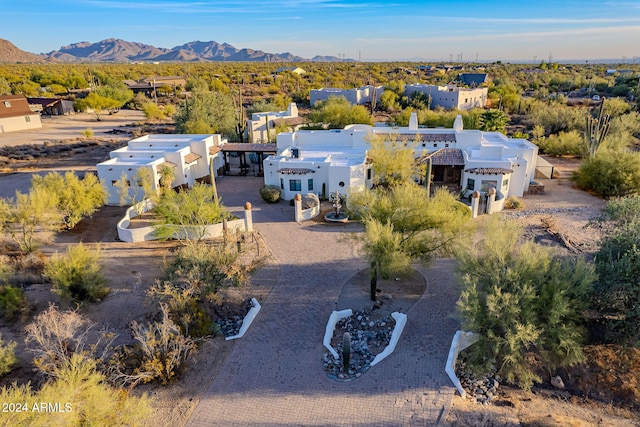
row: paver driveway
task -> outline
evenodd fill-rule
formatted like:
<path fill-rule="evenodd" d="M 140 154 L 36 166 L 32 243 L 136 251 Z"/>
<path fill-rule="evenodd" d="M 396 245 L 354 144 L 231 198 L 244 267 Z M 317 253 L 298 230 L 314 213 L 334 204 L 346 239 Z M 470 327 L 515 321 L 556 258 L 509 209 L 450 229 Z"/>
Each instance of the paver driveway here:
<path fill-rule="evenodd" d="M 424 296 L 408 311 L 408 322 L 395 353 L 353 382 L 339 383 L 328 378 L 322 368 L 322 339 L 328 316 L 334 308 L 342 286 L 354 273 L 367 266 L 351 244 L 337 241 L 342 232 L 358 230 L 357 225 L 341 225 L 297 224 L 292 221 L 293 210 L 287 202 L 270 205 L 262 202 L 258 194 L 261 179 L 246 177 L 225 177 L 219 180 L 218 189 L 225 205 L 239 213 L 246 200 L 252 201 L 255 228 L 263 237 L 279 265 L 280 274 L 271 293 L 262 303 L 262 310 L 243 339 L 236 341 L 229 357 L 187 423 L 191 426 L 427 426 L 440 422 L 448 410 L 455 390 L 444 371 L 449 344 L 458 323 L 450 317 L 455 305 L 456 291 L 453 285 L 451 261 L 438 261 L 424 273 L 427 279 L 427 289 Z M 273 267 L 257 273 L 267 275 L 279 271 Z"/>

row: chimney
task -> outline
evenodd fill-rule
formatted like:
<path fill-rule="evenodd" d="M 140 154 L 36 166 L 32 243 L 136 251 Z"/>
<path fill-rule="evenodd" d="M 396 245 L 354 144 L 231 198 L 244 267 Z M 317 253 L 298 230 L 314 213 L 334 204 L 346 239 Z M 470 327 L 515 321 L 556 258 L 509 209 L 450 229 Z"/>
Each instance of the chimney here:
<path fill-rule="evenodd" d="M 409 129 L 412 130 L 417 130 L 418 128 L 418 121 L 417 114 L 415 111 L 411 113 L 409 121 Z"/>

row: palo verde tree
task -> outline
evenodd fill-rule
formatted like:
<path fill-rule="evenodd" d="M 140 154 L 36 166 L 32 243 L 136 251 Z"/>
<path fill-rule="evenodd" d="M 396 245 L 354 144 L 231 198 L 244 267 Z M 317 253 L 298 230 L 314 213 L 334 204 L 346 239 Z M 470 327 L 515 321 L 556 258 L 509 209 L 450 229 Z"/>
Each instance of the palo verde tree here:
<path fill-rule="evenodd" d="M 206 226 L 219 223 L 226 219 L 230 219 L 231 215 L 225 208 L 220 201 L 215 198 L 211 187 L 203 184 L 197 184 L 190 189 L 176 192 L 168 190 L 157 202 L 154 211 L 161 219 L 160 223 L 155 226 L 155 235 L 162 239 L 178 238 L 188 241 L 200 241 L 206 236 Z"/>
<path fill-rule="evenodd" d="M 477 243 L 458 256 L 458 273 L 463 289 L 457 305 L 463 328 L 479 334 L 479 341 L 466 351 L 471 365 L 486 371 L 491 363 L 495 364 L 500 375 L 507 381 L 526 389 L 541 380 L 528 363 L 528 355 L 533 352 L 538 354 L 551 375 L 557 368 L 573 365 L 583 360 L 581 344 L 585 333 L 581 326 L 590 290 L 595 277 L 593 266 L 580 259 L 560 258 L 549 248 L 538 245 L 531 241 L 523 241 L 520 227 L 515 223 L 490 217 Z"/>
<path fill-rule="evenodd" d="M 230 95 L 217 91 L 211 92 L 196 92 L 180 107 L 175 116 L 177 132 L 191 134 L 196 134 L 219 133 L 231 138 L 236 138 L 236 133 L 237 117 L 236 110 L 233 99 Z"/>
<path fill-rule="evenodd" d="M 42 239 L 36 238 L 36 232 L 57 230 L 62 222 L 62 215 L 58 209 L 58 200 L 55 194 L 43 188 L 37 187 L 32 187 L 27 195 L 16 190 L 15 198 L 0 199 L 0 227 L 19 247 L 22 252 L 31 253 Z"/>
<path fill-rule="evenodd" d="M 373 125 L 373 119 L 370 113 L 364 106 L 358 105 L 351 105 L 347 99 L 341 96 L 331 96 L 326 100 L 318 102 L 313 108 L 309 116 L 310 121 L 316 123 L 323 123 L 330 129 L 341 129 L 350 124 L 366 124 Z"/>
<path fill-rule="evenodd" d="M 32 187 L 41 189 L 46 192 L 54 194 L 57 200 L 57 207 L 63 217 L 64 226 L 69 229 L 74 228 L 83 217 L 90 216 L 106 203 L 107 192 L 104 186 L 100 182 L 95 174 L 88 173 L 81 179 L 74 173 L 70 171 L 62 175 L 56 172 L 52 172 L 46 175 L 34 175 L 32 179 Z"/>

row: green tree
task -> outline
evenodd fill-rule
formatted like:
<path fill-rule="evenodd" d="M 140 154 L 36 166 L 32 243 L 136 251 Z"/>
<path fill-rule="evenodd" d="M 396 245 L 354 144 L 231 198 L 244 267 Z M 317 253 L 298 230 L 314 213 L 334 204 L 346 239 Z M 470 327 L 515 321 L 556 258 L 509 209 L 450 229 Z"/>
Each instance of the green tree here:
<path fill-rule="evenodd" d="M 203 184 L 197 184 L 190 189 L 176 192 L 167 192 L 157 203 L 153 210 L 161 218 L 160 223 L 155 226 L 156 236 L 161 239 L 175 238 L 200 241 L 206 236 L 206 227 L 212 224 L 219 223 L 232 217 L 219 200 L 215 200 L 211 187 Z"/>
<path fill-rule="evenodd" d="M 352 106 L 346 98 L 331 96 L 327 100 L 321 101 L 315 104 L 309 116 L 311 122 L 326 124 L 329 129 L 341 129 L 350 124 L 366 124 L 373 125 L 373 120 L 371 115 L 364 106 L 358 105 Z"/>
<path fill-rule="evenodd" d="M 387 278 L 394 274 L 405 274 L 412 263 L 418 261 L 426 261 L 435 256 L 445 254 L 451 254 L 458 243 L 466 222 L 471 217 L 467 207 L 458 202 L 454 196 L 443 189 L 437 189 L 433 197 L 429 197 L 425 188 L 410 182 L 395 185 L 391 187 L 378 187 L 372 190 L 367 190 L 349 195 L 349 214 L 360 219 L 365 227 L 365 232 L 358 238 L 363 245 L 363 251 L 371 266 L 371 299 L 375 301 L 378 275 Z"/>
<path fill-rule="evenodd" d="M 56 195 L 42 188 L 32 187 L 28 195 L 17 191 L 15 199 L 0 199 L 0 227 L 19 247 L 22 252 L 31 253 L 42 239 L 37 239 L 36 234 L 39 230 L 50 231 L 58 229 L 62 222 L 62 214 L 57 210 L 58 202 Z"/>
<path fill-rule="evenodd" d="M 97 121 L 101 121 L 101 117 L 103 113 L 103 110 L 112 110 L 121 106 L 120 101 L 102 96 L 92 91 L 88 96 L 75 102 L 75 108 L 80 111 L 89 111 L 95 116 Z"/>
<path fill-rule="evenodd" d="M 480 119 L 480 129 L 484 131 L 492 131 L 506 133 L 506 127 L 509 121 L 509 119 L 507 115 L 501 111 L 497 110 L 490 110 L 481 114 Z"/>
<path fill-rule="evenodd" d="M 74 228 L 80 221 L 84 217 L 90 216 L 106 203 L 107 195 L 107 191 L 94 173 L 86 173 L 82 180 L 73 172 L 68 171 L 63 176 L 56 172 L 52 172 L 44 176 L 35 174 L 32 179 L 32 187 L 54 194 L 57 200 L 57 207 L 63 216 L 64 225 L 69 229 Z"/>
<path fill-rule="evenodd" d="M 559 367 L 575 365 L 583 359 L 581 343 L 585 334 L 581 325 L 588 298 L 588 293 L 595 278 L 593 267 L 581 259 L 572 260 L 558 257 L 548 248 L 529 241 L 523 242 L 520 227 L 515 223 L 498 219 L 492 219 L 482 234 L 481 240 L 459 256 L 457 269 L 463 289 L 457 305 L 463 328 L 479 334 L 479 341 L 468 349 L 469 359 L 474 366 L 486 369 L 492 362 L 496 365 L 499 373 L 506 381 L 527 389 L 540 380 L 528 362 L 530 352 L 537 352 L 551 374 Z"/>
<path fill-rule="evenodd" d="M 12 93 L 11 90 L 11 86 L 9 82 L 3 77 L 0 77 L 0 96 L 6 95 L 10 95 Z"/>
<path fill-rule="evenodd" d="M 236 109 L 234 105 L 233 100 L 229 95 L 219 92 L 195 92 L 178 110 L 175 117 L 177 131 L 181 133 L 219 133 L 229 137 L 235 138 L 236 134 Z"/>
<path fill-rule="evenodd" d="M 374 174 L 374 183 L 379 185 L 390 186 L 412 182 L 414 178 L 419 178 L 422 174 L 422 169 L 414 158 L 414 152 L 419 140 L 407 139 L 398 137 L 393 139 L 386 135 L 375 135 L 369 139 L 370 148 L 367 153 L 372 162 L 372 167 Z"/>

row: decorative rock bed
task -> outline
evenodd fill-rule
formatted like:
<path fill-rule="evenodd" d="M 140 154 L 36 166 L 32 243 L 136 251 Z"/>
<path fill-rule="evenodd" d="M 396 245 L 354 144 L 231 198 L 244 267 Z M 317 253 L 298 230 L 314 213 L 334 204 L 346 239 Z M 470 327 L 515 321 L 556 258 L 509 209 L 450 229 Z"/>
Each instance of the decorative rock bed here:
<path fill-rule="evenodd" d="M 261 307 L 255 298 L 252 298 L 245 301 L 241 311 L 226 317 L 220 317 L 216 319 L 216 323 L 220 329 L 220 333 L 224 336 L 226 340 L 230 340 L 242 337 L 254 319 Z"/>
<path fill-rule="evenodd" d="M 363 309 L 337 321 L 330 343 L 332 351 L 325 353 L 323 360 L 323 366 L 329 378 L 344 381 L 348 381 L 362 376 L 372 365 L 376 356 L 384 351 L 389 346 L 397 322 L 391 315 L 379 319 L 369 310 Z M 342 349 L 344 332 L 349 332 L 351 339 L 351 356 L 348 370 L 343 373 Z M 400 322 L 403 327 L 405 322 Z M 401 313 L 393 313 L 403 316 Z"/>
<path fill-rule="evenodd" d="M 496 374 L 496 367 L 492 365 L 490 373 L 483 375 L 477 375 L 470 371 L 463 360 L 458 359 L 456 365 L 456 373 L 463 388 L 466 392 L 465 396 L 469 399 L 474 400 L 478 403 L 487 404 L 493 400 L 497 395 L 501 380 L 500 376 Z"/>

